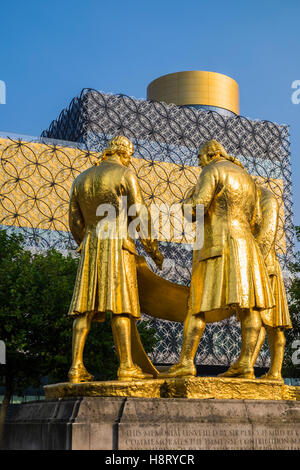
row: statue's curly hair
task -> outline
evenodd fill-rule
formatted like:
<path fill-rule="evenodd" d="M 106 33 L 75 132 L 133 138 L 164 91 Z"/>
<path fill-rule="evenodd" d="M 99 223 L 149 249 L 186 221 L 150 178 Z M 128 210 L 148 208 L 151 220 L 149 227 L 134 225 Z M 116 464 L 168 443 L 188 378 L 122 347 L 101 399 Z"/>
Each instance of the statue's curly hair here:
<path fill-rule="evenodd" d="M 199 155 L 204 153 L 206 155 L 211 159 L 216 156 L 220 156 L 228 160 L 241 167 L 241 168 L 245 168 L 244 167 L 240 161 L 235 157 L 231 155 L 228 155 L 225 149 L 222 144 L 215 140 L 212 140 L 208 141 L 201 147 L 199 151 Z"/>
<path fill-rule="evenodd" d="M 108 147 L 102 151 L 101 156 L 101 160 L 105 160 L 108 156 L 116 154 L 116 153 L 121 154 L 127 154 L 128 152 L 133 153 L 134 146 L 130 140 L 124 136 L 116 136 L 108 142 Z"/>

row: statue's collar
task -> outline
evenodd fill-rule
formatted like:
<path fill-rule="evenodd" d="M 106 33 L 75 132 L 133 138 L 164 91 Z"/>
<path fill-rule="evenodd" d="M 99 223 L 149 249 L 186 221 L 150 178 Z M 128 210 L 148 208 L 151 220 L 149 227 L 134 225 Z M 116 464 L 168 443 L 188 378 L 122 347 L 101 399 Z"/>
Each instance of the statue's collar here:
<path fill-rule="evenodd" d="M 116 155 L 111 155 L 113 156 L 109 156 L 104 160 L 103 160 L 104 162 L 113 163 L 117 163 L 121 165 L 122 165 L 122 164 L 119 157 Z"/>
<path fill-rule="evenodd" d="M 107 158 L 103 159 L 99 158 L 99 160 L 94 164 L 97 166 L 98 166 L 103 163 L 115 163 L 121 165 L 123 165 L 122 164 L 118 156 L 114 155 L 112 156 L 108 156 Z"/>
<path fill-rule="evenodd" d="M 220 162 L 226 160 L 224 157 L 220 156 L 217 156 L 215 157 L 207 163 L 204 167 L 205 168 L 214 164 L 218 162 Z"/>
<path fill-rule="evenodd" d="M 220 156 L 217 156 L 213 158 L 209 164 L 210 164 L 226 160 L 224 157 Z"/>

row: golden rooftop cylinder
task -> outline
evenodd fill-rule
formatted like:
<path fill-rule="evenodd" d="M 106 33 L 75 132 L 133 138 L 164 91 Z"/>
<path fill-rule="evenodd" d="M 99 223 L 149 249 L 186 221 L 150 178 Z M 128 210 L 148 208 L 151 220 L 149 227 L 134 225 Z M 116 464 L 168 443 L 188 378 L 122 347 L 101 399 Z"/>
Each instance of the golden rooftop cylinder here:
<path fill-rule="evenodd" d="M 162 101 L 171 104 L 171 103 L 182 106 L 189 106 L 213 108 L 221 108 L 239 116 L 239 86 L 235 80 L 223 74 L 214 72 L 200 71 L 184 71 L 168 74 L 160 77 L 152 81 L 147 88 L 147 100 Z"/>

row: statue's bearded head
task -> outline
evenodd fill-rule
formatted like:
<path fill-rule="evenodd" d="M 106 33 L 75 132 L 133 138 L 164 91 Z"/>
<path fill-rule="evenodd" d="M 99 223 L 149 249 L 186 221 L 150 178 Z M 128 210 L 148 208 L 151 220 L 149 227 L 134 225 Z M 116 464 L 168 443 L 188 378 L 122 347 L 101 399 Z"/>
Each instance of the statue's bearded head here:
<path fill-rule="evenodd" d="M 110 156 L 117 155 L 124 166 L 129 166 L 134 149 L 132 142 L 127 138 L 123 136 L 115 136 L 108 144 L 107 148 L 103 150 L 102 155 L 102 160 L 106 159 Z"/>
<path fill-rule="evenodd" d="M 210 140 L 205 143 L 200 149 L 198 154 L 198 158 L 199 166 L 204 167 L 209 163 L 215 158 L 218 157 L 222 157 L 228 159 L 229 159 L 228 155 L 224 148 L 220 143 L 215 140 Z"/>

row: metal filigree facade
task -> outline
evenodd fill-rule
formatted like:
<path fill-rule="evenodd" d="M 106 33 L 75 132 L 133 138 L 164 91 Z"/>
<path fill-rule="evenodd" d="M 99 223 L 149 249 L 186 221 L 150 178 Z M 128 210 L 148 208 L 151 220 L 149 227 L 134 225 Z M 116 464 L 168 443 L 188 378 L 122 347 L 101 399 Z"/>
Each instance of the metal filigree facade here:
<path fill-rule="evenodd" d="M 213 138 L 221 142 L 229 153 L 239 158 L 249 172 L 261 182 L 266 182 L 281 201 L 281 225 L 284 229 L 281 234 L 281 245 L 286 245 L 285 249 L 281 250 L 281 260 L 283 267 L 287 266 L 293 254 L 294 232 L 293 234 L 290 154 L 289 149 L 289 127 L 267 121 L 253 121 L 241 116 L 226 117 L 214 112 L 156 102 L 135 99 L 127 96 L 106 94 L 90 89 L 84 89 L 79 96 L 73 99 L 67 109 L 63 110 L 57 120 L 53 121 L 48 129 L 42 133 L 42 137 L 82 143 L 90 151 L 101 151 L 113 135 L 120 134 L 125 135 L 132 140 L 135 146 L 135 156 L 144 160 L 138 173 L 146 192 L 147 180 L 155 174 L 157 183 L 155 189 L 152 183 L 147 195 L 151 198 L 164 198 L 165 191 L 169 190 L 174 193 L 174 201 L 183 197 L 186 186 L 182 189 L 181 185 L 177 184 L 179 175 L 184 174 L 185 179 L 192 185 L 195 181 L 195 169 L 197 165 L 197 151 L 205 141 Z M 171 163 L 172 172 L 163 167 L 163 163 Z"/>
<path fill-rule="evenodd" d="M 195 184 L 200 171 L 197 165 L 197 150 L 205 141 L 213 138 L 219 140 L 229 153 L 239 158 L 249 172 L 275 193 L 280 206 L 280 228 L 276 243 L 276 247 L 283 269 L 287 267 L 293 255 L 293 236 L 291 182 L 288 127 L 265 121 L 252 121 L 243 117 L 225 117 L 213 112 L 155 102 L 140 100 L 121 95 L 110 95 L 87 89 L 81 92 L 41 136 L 45 143 L 31 143 L 0 139 L 1 164 L 0 211 L 0 223 L 22 231 L 31 246 L 44 249 L 53 246 L 61 250 L 71 250 L 75 243 L 68 231 L 67 218 L 69 191 L 74 178 L 98 158 L 97 152 L 101 151 L 111 137 L 117 134 L 125 135 L 133 141 L 135 148 L 134 168 L 138 176 L 147 203 L 180 203 L 189 187 Z M 196 358 L 197 364 L 218 365 L 227 365 L 238 356 L 240 341 L 240 330 L 238 322 L 233 317 L 218 324 L 207 325 L 205 333 L 201 341 Z M 171 237 L 159 243 L 166 259 L 162 275 L 171 281 L 189 285 L 192 260 L 192 245 Z M 158 347 L 152 358 L 155 363 L 174 363 L 178 358 L 181 346 L 182 326 L 174 323 L 149 319 L 149 326 L 154 326 L 161 338 Z M 260 355 L 258 365 L 262 366 L 268 363 L 268 352 L 264 348 Z M 78 148 L 73 148 L 63 141 L 77 142 Z M 52 144 L 48 139 L 57 139 L 62 145 Z M 152 268 L 156 270 L 154 263 L 147 259 Z M 145 254 L 138 242 L 139 253 Z"/>
<path fill-rule="evenodd" d="M 293 256 L 293 239 L 291 177 L 288 126 L 275 124 L 269 121 L 254 121 L 240 116 L 226 117 L 212 111 L 207 111 L 155 102 L 139 100 L 122 95 L 109 95 L 85 88 L 69 105 L 41 136 L 46 137 L 81 142 L 90 150 L 102 150 L 110 138 L 117 134 L 123 134 L 132 140 L 135 146 L 135 155 L 144 161 L 137 167 L 137 172 L 148 200 L 163 201 L 167 193 L 172 195 L 174 201 L 180 202 L 188 185 L 193 185 L 196 179 L 197 151 L 205 141 L 213 138 L 221 142 L 229 153 L 239 158 L 249 172 L 274 192 L 280 204 L 280 229 L 276 243 L 276 247 L 283 269 L 286 269 Z M 240 341 L 239 325 L 233 317 L 217 325 L 208 325 L 196 357 L 196 362 L 200 364 L 228 364 L 238 353 Z M 162 247 L 164 254 L 170 261 L 170 269 L 165 268 L 164 276 L 172 281 L 185 284 L 189 284 L 192 253 L 188 245 L 165 242 Z M 157 363 L 174 362 L 178 359 L 181 341 L 181 328 L 168 322 L 150 321 L 161 334 L 162 340 L 154 358 Z M 266 365 L 268 354 L 264 349 L 259 357 L 259 365 Z M 181 184 L 180 174 L 185 176 L 186 184 Z M 163 165 L 169 164 L 167 170 Z"/>

